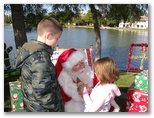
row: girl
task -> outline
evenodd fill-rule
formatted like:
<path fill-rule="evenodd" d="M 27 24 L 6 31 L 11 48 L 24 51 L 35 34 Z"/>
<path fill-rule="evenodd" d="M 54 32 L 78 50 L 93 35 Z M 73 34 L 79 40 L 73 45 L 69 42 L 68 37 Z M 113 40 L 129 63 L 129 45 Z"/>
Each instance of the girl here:
<path fill-rule="evenodd" d="M 115 81 L 119 79 L 119 71 L 117 66 L 113 59 L 112 59 L 109 57 L 103 57 L 105 58 L 98 59 L 94 64 L 94 70 L 96 75 L 99 80 L 99 81 L 96 85 L 92 90 L 89 96 L 89 88 L 86 86 L 84 86 L 83 91 L 83 96 L 85 103 L 85 108 L 84 112 L 109 112 L 112 103 L 116 104 L 114 100 L 114 99 L 116 96 L 120 96 L 121 94 L 120 90 L 118 88 L 114 83 Z"/>

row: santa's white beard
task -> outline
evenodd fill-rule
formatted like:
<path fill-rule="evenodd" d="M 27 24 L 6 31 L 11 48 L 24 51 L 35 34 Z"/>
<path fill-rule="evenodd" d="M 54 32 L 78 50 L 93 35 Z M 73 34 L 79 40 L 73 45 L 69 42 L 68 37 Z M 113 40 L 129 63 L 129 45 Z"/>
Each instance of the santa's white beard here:
<path fill-rule="evenodd" d="M 80 69 L 78 72 L 70 71 L 69 72 L 70 75 L 75 82 L 76 80 L 77 76 L 83 83 L 88 85 L 89 87 L 93 87 L 93 83 L 94 73 L 90 66 L 86 65 L 85 64 L 85 68 Z"/>

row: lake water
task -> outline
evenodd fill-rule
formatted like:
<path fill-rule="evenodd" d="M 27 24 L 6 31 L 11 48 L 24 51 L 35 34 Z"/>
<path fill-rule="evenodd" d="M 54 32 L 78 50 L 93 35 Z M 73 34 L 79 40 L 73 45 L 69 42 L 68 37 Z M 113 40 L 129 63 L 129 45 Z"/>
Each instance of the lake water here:
<path fill-rule="evenodd" d="M 116 62 L 117 63 L 120 70 L 126 70 L 127 65 L 128 61 L 129 47 L 131 43 L 147 43 L 148 45 L 148 32 L 146 31 L 134 31 L 118 30 L 106 29 L 102 29 L 100 30 L 101 36 L 101 48 L 102 54 L 101 52 L 101 57 L 109 56 L 113 58 Z M 89 47 L 91 43 L 93 44 L 94 54 L 95 55 L 96 46 L 94 30 L 93 29 L 89 29 L 71 28 L 64 28 L 63 31 L 62 35 L 58 42 L 59 46 L 59 48 L 69 48 L 73 47 L 78 48 L 85 48 Z M 4 41 L 7 45 L 7 47 L 9 46 L 13 46 L 13 50 L 10 53 L 10 58 L 11 64 L 13 64 L 15 52 L 16 49 L 15 46 L 13 31 L 12 27 L 10 26 L 4 26 Z M 28 40 L 32 39 L 36 39 L 37 37 L 36 31 L 34 31 L 30 33 L 27 33 L 27 38 Z M 132 61 L 132 67 L 138 67 L 140 64 L 140 60 L 137 59 Z M 136 50 L 135 50 L 134 54 L 139 54 L 140 56 L 140 49 Z M 144 66 L 146 68 L 148 68 L 148 60 L 146 60 Z"/>

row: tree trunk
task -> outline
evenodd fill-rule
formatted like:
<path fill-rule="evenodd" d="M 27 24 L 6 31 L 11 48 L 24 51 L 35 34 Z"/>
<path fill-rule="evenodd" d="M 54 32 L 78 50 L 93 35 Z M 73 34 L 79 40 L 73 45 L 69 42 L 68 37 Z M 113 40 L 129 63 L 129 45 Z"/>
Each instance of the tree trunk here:
<path fill-rule="evenodd" d="M 94 4 L 91 4 L 89 5 L 92 13 L 94 26 L 94 30 L 96 38 L 96 54 L 95 61 L 99 59 L 100 57 L 101 59 L 101 38 L 99 24 L 98 26 L 97 12 L 95 8 Z"/>
<path fill-rule="evenodd" d="M 10 4 L 11 8 L 12 18 L 12 22 L 14 34 L 16 47 L 17 49 L 20 45 L 21 47 L 26 41 L 27 43 L 27 38 L 25 28 L 24 20 L 23 9 L 22 4 Z"/>

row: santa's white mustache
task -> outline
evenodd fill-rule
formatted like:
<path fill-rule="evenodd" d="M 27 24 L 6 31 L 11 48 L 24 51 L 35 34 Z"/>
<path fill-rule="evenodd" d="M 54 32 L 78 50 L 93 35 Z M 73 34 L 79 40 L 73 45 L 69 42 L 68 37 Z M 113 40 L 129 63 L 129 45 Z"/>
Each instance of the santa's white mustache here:
<path fill-rule="evenodd" d="M 79 70 L 78 73 L 80 73 L 84 72 L 85 68 L 83 68 Z"/>

